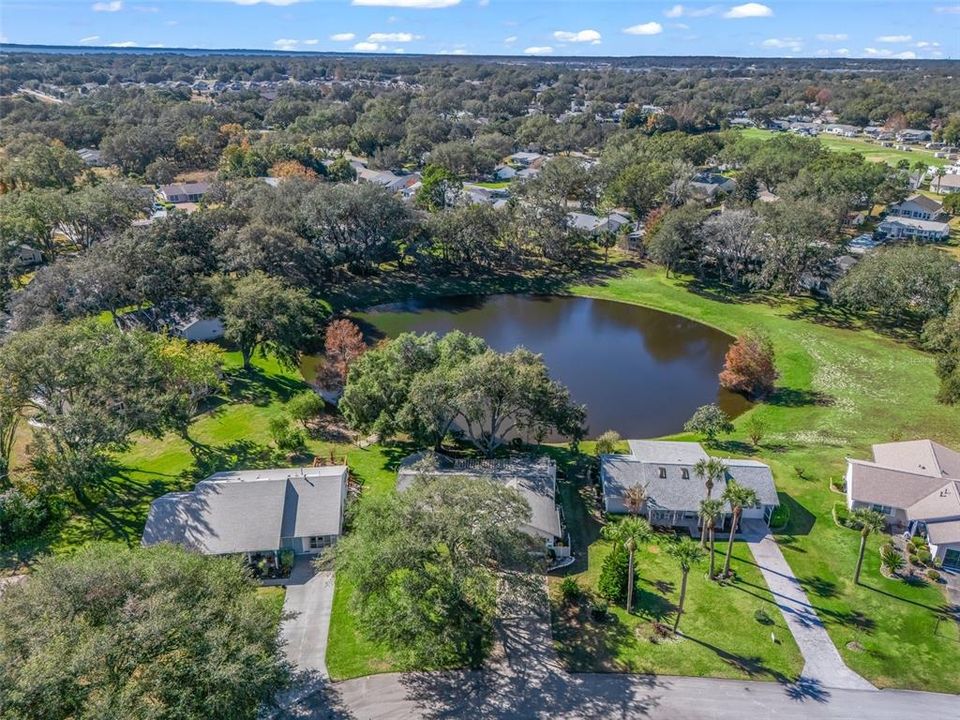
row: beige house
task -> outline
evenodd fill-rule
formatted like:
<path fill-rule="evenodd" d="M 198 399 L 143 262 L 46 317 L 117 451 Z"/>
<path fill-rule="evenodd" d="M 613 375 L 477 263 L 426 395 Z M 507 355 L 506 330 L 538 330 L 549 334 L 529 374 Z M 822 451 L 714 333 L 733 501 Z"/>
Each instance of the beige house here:
<path fill-rule="evenodd" d="M 851 509 L 869 507 L 886 515 L 892 531 L 924 534 L 928 540 L 933 557 L 940 561 L 944 568 L 960 570 L 960 453 L 930 440 L 918 440 L 873 445 L 873 461 L 849 459 L 846 475 L 847 507 Z"/>

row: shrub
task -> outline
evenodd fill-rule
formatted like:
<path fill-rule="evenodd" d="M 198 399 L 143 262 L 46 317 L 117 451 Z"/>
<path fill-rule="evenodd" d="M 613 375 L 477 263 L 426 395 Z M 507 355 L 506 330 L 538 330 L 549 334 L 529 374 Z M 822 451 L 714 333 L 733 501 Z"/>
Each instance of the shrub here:
<path fill-rule="evenodd" d="M 269 432 L 277 448 L 283 451 L 290 452 L 298 452 L 306 448 L 306 436 L 302 430 L 294 429 L 291 425 L 289 418 L 285 416 L 279 416 L 270 420 L 269 425 Z"/>
<path fill-rule="evenodd" d="M 932 560 L 932 556 L 928 548 L 925 547 L 918 550 L 917 555 L 921 563 L 925 564 L 929 564 Z"/>
<path fill-rule="evenodd" d="M 286 410 L 294 420 L 298 422 L 306 429 L 309 423 L 323 413 L 325 409 L 325 401 L 316 393 L 312 391 L 306 391 L 295 396 L 287 403 Z"/>
<path fill-rule="evenodd" d="M 911 537 L 910 544 L 917 548 L 923 548 L 927 546 L 926 539 L 919 535 Z"/>
<path fill-rule="evenodd" d="M 726 413 L 717 404 L 710 404 L 699 407 L 691 418 L 684 424 L 684 431 L 698 434 L 703 436 L 708 444 L 713 444 L 718 435 L 732 432 L 734 427 Z"/>
<path fill-rule="evenodd" d="M 571 577 L 565 577 L 560 584 L 560 592 L 562 600 L 565 605 L 572 605 L 577 603 L 581 598 L 582 594 L 582 590 L 576 580 Z"/>
<path fill-rule="evenodd" d="M 755 620 L 759 623 L 766 626 L 773 625 L 774 621 L 768 613 L 762 608 L 758 608 L 754 614 Z"/>
<path fill-rule="evenodd" d="M 941 579 L 941 574 L 937 570 L 933 569 L 928 569 L 925 573 L 926 577 L 932 581 L 937 582 Z"/>
<path fill-rule="evenodd" d="M 760 397 L 772 393 L 778 374 L 775 365 L 773 346 L 768 337 L 761 331 L 754 329 L 740 334 L 726 354 L 724 367 L 719 377 L 720 383 L 726 389 L 753 397 Z"/>
<path fill-rule="evenodd" d="M 753 447 L 759 446 L 766 432 L 766 422 L 756 414 L 752 414 L 746 422 L 745 429 Z"/>
<path fill-rule="evenodd" d="M 849 511 L 846 505 L 843 501 L 838 501 L 834 504 L 832 513 L 834 521 L 838 526 L 845 527 L 850 527 L 850 522 Z"/>
<path fill-rule="evenodd" d="M 37 535 L 44 529 L 51 519 L 52 513 L 45 495 L 41 494 L 30 496 L 18 489 L 12 488 L 0 494 L 0 543 L 8 543 Z"/>
<path fill-rule="evenodd" d="M 600 622 L 605 622 L 609 615 L 607 602 L 597 602 L 592 604 L 590 613 L 593 620 Z"/>
<path fill-rule="evenodd" d="M 770 520 L 770 526 L 773 528 L 782 528 L 788 523 L 790 515 L 789 508 L 785 505 L 779 505 L 772 512 Z"/>
<path fill-rule="evenodd" d="M 618 546 L 604 559 L 597 588 L 600 595 L 610 601 L 619 602 L 625 601 L 629 570 L 629 557 L 626 551 Z"/>
<path fill-rule="evenodd" d="M 909 557 L 909 561 L 911 565 L 919 565 L 920 563 L 919 557 L 915 554 L 910 553 Z"/>
<path fill-rule="evenodd" d="M 882 566 L 890 573 L 894 574 L 903 568 L 904 562 L 902 554 L 894 548 L 885 546 L 880 553 Z"/>
<path fill-rule="evenodd" d="M 616 450 L 617 444 L 621 441 L 621 437 L 616 431 L 608 430 L 600 435 L 597 439 L 595 447 L 597 455 L 613 454 Z"/>
<path fill-rule="evenodd" d="M 287 576 L 292 569 L 295 561 L 295 554 L 293 550 L 289 549 L 282 549 L 279 554 L 279 565 L 282 576 Z"/>

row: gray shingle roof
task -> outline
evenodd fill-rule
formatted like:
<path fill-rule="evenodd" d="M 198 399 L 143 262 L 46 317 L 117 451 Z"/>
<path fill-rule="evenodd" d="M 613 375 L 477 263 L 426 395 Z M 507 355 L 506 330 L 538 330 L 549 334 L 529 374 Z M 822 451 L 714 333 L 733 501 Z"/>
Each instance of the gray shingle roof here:
<path fill-rule="evenodd" d="M 402 491 L 410 486 L 417 477 L 438 477 L 442 476 L 480 478 L 498 482 L 519 492 L 531 508 L 531 519 L 524 529 L 533 534 L 559 538 L 562 532 L 555 502 L 556 484 L 556 465 L 547 458 L 531 458 L 519 457 L 502 460 L 455 460 L 439 453 L 417 453 L 404 458 L 398 472 L 398 489 Z"/>
<path fill-rule="evenodd" d="M 621 498 L 627 488 L 638 484 L 645 488 L 649 504 L 656 508 L 689 512 L 698 511 L 700 502 L 708 496 L 704 480 L 692 470 L 696 462 L 709 457 L 698 443 L 632 440 L 627 442 L 631 449 L 631 455 L 606 455 L 601 457 L 601 467 L 604 495 L 609 498 Z M 725 490 L 729 477 L 756 491 L 762 505 L 779 505 L 773 475 L 767 465 L 756 461 L 724 459 L 727 471 L 724 477 L 715 480 L 712 492 L 712 498 L 719 498 Z"/>
<path fill-rule="evenodd" d="M 283 538 L 331 535 L 340 535 L 341 517 L 346 468 L 342 466 L 319 468 L 292 468 L 218 473 L 198 483 L 192 492 L 169 493 L 155 500 L 151 506 L 142 539 L 144 546 L 165 542 L 177 544 L 208 554 L 251 552 L 279 549 Z"/>

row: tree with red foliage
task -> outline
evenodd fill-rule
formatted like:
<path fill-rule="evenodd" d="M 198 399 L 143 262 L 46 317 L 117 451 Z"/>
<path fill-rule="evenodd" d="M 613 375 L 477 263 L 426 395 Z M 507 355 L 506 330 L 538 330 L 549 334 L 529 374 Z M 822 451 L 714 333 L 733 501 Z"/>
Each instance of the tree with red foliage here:
<path fill-rule="evenodd" d="M 724 367 L 719 376 L 720 383 L 726 389 L 744 394 L 752 398 L 762 397 L 773 391 L 775 382 L 779 375 L 775 367 L 774 352 L 770 339 L 759 330 L 750 330 L 739 335 L 726 353 Z"/>
<path fill-rule="evenodd" d="M 350 320 L 341 318 L 333 321 L 328 325 L 325 336 L 327 380 L 333 380 L 342 387 L 345 383 L 350 366 L 366 349 L 362 333 L 357 325 Z"/>

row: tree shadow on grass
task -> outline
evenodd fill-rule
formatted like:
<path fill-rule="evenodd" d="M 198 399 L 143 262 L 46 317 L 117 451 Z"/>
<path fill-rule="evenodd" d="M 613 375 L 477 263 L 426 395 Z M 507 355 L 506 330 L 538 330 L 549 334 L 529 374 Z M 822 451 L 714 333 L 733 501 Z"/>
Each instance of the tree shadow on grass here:
<path fill-rule="evenodd" d="M 941 605 L 937 606 L 930 605 L 905 598 L 866 584 L 861 580 L 858 586 L 900 602 L 912 605 L 929 611 L 936 614 L 949 614 L 957 612 L 958 608 L 951 603 L 947 602 Z M 928 584 L 925 581 L 919 580 L 924 585 Z"/>
<path fill-rule="evenodd" d="M 754 456 L 757 452 L 757 448 L 749 443 L 737 440 L 717 440 L 711 446 L 721 451 L 733 454 L 749 456 Z"/>
<path fill-rule="evenodd" d="M 837 595 L 836 583 L 824 578 L 813 576 L 798 578 L 798 581 L 807 593 L 812 593 L 823 598 L 831 598 Z"/>
<path fill-rule="evenodd" d="M 770 405 L 780 407 L 789 407 L 793 408 L 811 406 L 821 406 L 825 407 L 833 405 L 835 401 L 833 397 L 825 393 L 810 389 L 778 387 L 770 395 L 765 398 L 765 402 Z"/>
<path fill-rule="evenodd" d="M 194 458 L 194 464 L 180 475 L 182 481 L 186 484 L 192 484 L 204 479 L 217 472 L 236 470 L 259 469 L 267 469 L 283 464 L 284 458 L 276 449 L 248 440 L 238 440 L 233 442 L 218 446 L 207 445 L 196 443 L 191 446 L 191 452 Z"/>
<path fill-rule="evenodd" d="M 682 632 L 681 628 L 682 637 L 713 652 L 725 663 L 751 679 L 768 678 L 784 684 L 790 684 L 795 680 L 774 669 L 768 667 L 762 657 L 753 655 L 744 655 L 726 650 L 706 641 Z"/>
<path fill-rule="evenodd" d="M 777 534 L 777 541 L 781 542 L 781 536 L 802 535 L 808 535 L 812 530 L 817 520 L 816 516 L 808 510 L 789 494 L 781 491 L 777 493 L 780 504 L 786 506 L 789 512 L 789 519 L 787 524 L 783 531 Z"/>
<path fill-rule="evenodd" d="M 247 370 L 241 369 L 227 374 L 227 379 L 229 388 L 228 395 L 232 401 L 246 402 L 258 406 L 268 405 L 275 400 L 285 402 L 295 395 L 309 388 L 304 382 L 285 376 L 266 373 L 258 367 L 254 366 Z"/>

